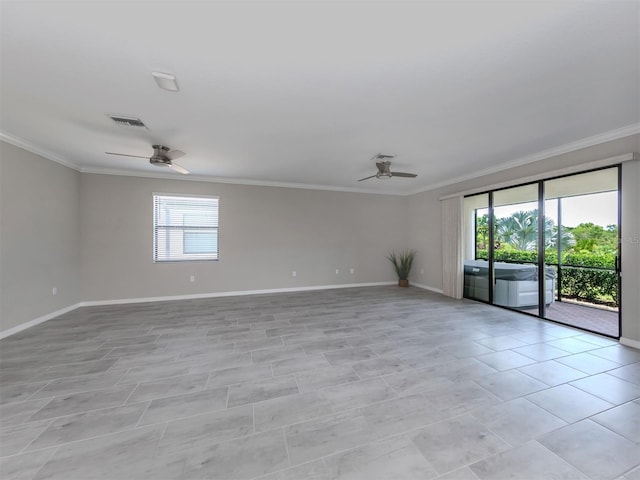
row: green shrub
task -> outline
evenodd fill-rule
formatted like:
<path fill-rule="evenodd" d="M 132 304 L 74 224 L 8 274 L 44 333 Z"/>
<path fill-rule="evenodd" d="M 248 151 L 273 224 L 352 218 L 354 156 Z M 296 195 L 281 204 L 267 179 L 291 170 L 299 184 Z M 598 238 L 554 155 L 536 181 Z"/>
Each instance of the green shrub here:
<path fill-rule="evenodd" d="M 603 303 L 618 306 L 618 277 L 615 271 L 615 253 L 581 251 L 579 252 L 562 252 L 562 283 L 560 290 L 562 296 L 574 298 L 595 303 Z M 537 263 L 538 259 L 537 252 L 516 250 L 507 248 L 494 250 L 495 261 L 510 263 Z M 553 265 L 557 263 L 557 251 L 546 251 L 545 258 L 547 265 Z M 488 260 L 488 250 L 477 250 L 477 259 Z M 594 269 L 579 267 L 596 267 Z"/>
<path fill-rule="evenodd" d="M 494 261 L 498 262 L 513 263 L 537 263 L 537 252 L 506 249 L 498 249 L 494 251 Z M 488 260 L 488 254 L 487 250 L 477 250 L 477 259 Z"/>
<path fill-rule="evenodd" d="M 580 251 L 582 252 L 563 252 L 562 257 L 562 266 L 588 267 L 607 268 L 615 269 L 615 255 L 611 253 L 607 253 Z M 506 249 L 496 249 L 494 252 L 494 260 L 499 262 L 514 263 L 537 263 L 538 259 L 537 252 Z M 545 260 L 547 264 L 557 264 L 557 252 L 553 250 L 545 252 Z M 477 259 L 488 260 L 488 254 L 487 250 L 477 250 Z"/>
<path fill-rule="evenodd" d="M 581 251 L 577 252 L 573 252 L 563 253 L 562 260 L 563 265 L 591 267 L 606 268 L 615 268 L 615 255 L 611 253 L 602 253 L 594 252 Z"/>
<path fill-rule="evenodd" d="M 618 277 L 615 270 L 598 270 L 575 267 L 563 266 L 562 273 L 561 295 L 595 303 L 613 304 L 618 307 Z"/>

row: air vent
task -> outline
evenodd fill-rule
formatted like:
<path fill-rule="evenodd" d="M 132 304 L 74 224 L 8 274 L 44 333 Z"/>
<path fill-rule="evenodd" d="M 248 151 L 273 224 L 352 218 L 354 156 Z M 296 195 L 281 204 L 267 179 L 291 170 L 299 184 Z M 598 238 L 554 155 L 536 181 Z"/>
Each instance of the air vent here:
<path fill-rule="evenodd" d="M 139 119 L 134 117 L 129 117 L 118 115 L 107 114 L 107 116 L 113 120 L 118 126 L 124 127 L 143 128 L 147 129 L 146 125 Z"/>

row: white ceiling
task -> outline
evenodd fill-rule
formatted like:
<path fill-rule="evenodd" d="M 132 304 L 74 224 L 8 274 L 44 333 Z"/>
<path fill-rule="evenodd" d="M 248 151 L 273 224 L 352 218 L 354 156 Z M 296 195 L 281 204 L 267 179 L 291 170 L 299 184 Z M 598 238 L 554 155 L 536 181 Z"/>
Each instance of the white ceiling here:
<path fill-rule="evenodd" d="M 640 1 L 565 1 L 331 2 L 45 1 L 2 1 L 1 110 L 0 137 L 85 171 L 122 172 L 144 175 L 165 173 L 142 159 L 108 156 L 105 150 L 151 156 L 151 143 L 161 143 L 188 152 L 179 162 L 195 176 L 234 182 L 323 186 L 336 189 L 405 194 L 538 159 L 548 154 L 640 132 Z M 397 154 L 391 170 L 418 173 L 418 178 L 356 181 L 377 171 L 371 157 L 379 152 Z M 144 120 L 150 131 L 124 129 L 115 125 L 105 113 L 132 115 Z M 176 94 L 158 89 L 150 72 L 168 72 L 176 75 L 181 90 Z"/>

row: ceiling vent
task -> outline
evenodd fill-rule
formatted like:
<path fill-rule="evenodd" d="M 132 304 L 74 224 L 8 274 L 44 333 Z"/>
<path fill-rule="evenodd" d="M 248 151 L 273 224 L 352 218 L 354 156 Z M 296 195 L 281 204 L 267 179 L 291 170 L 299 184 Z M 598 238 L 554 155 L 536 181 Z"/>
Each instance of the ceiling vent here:
<path fill-rule="evenodd" d="M 140 119 L 133 117 L 129 117 L 118 115 L 107 114 L 107 116 L 113 120 L 118 126 L 130 128 L 130 127 L 135 128 L 141 128 L 148 129 L 144 123 Z"/>

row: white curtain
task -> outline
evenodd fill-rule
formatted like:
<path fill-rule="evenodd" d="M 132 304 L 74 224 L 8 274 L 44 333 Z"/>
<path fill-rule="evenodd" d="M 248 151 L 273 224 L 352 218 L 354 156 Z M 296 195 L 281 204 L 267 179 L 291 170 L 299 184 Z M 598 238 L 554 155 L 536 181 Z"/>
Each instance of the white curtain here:
<path fill-rule="evenodd" d="M 464 198 L 461 196 L 442 200 L 442 246 L 443 268 L 443 294 L 457 299 L 462 298 L 463 292 L 463 206 Z"/>

